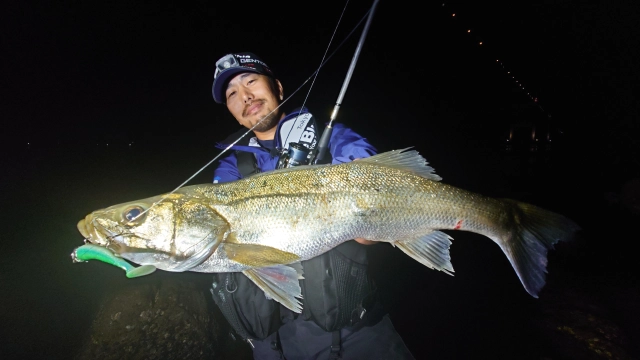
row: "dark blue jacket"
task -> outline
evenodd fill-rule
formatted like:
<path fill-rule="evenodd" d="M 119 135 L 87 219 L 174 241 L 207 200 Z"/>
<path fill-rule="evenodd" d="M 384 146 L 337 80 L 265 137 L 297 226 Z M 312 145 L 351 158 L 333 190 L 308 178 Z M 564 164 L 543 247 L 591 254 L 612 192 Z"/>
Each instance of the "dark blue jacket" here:
<path fill-rule="evenodd" d="M 367 262 L 366 247 L 354 241 L 348 241 L 320 256 L 302 262 L 305 272 L 305 279 L 300 281 L 304 302 L 301 319 L 313 321 L 317 330 L 333 332 L 346 326 L 357 324 L 367 324 L 377 319 L 382 313 L 373 309 L 378 309 L 375 287 L 366 270 Z M 294 313 L 272 300 L 267 300 L 262 290 L 255 285 L 248 277 L 232 273 L 219 273 L 214 275 L 214 284 L 225 284 L 212 292 L 214 300 L 236 332 L 244 339 L 254 339 L 256 346 L 261 340 L 267 342 L 267 352 L 273 352 L 270 338 L 283 324 L 293 320 Z M 238 168 L 238 156 L 236 152 L 254 153 L 258 169 L 262 172 L 272 171 L 277 167 L 278 153 L 260 145 L 256 138 L 250 139 L 245 137 L 238 141 L 236 137 L 246 133 L 246 130 L 242 130 L 217 144 L 218 148 L 225 149 L 234 142 L 229 154 L 223 158 L 214 172 L 214 182 L 227 182 L 241 179 L 242 176 Z M 363 137 L 341 124 L 334 124 L 328 147 L 333 164 L 348 162 L 358 158 L 365 158 L 377 153 L 376 149 Z M 287 120 L 294 118 L 299 113 L 294 111 L 279 122 L 273 146 L 277 149 L 281 149 L 279 130 Z M 365 314 L 369 314 L 359 320 L 353 319 L 353 314 Z M 319 337 L 307 334 L 304 341 L 311 341 Z M 316 122 L 316 139 L 320 136 Z M 245 163 L 243 168 L 248 171 Z"/>
<path fill-rule="evenodd" d="M 329 150 L 332 156 L 332 163 L 337 164 L 351 161 L 357 158 L 364 158 L 376 154 L 377 150 L 366 139 L 349 128 L 339 123 L 334 123 L 331 137 L 329 143 Z M 260 146 L 256 140 L 253 139 L 249 141 L 249 145 L 240 145 L 236 144 L 229 149 L 230 154 L 219 161 L 219 165 L 214 172 L 214 181 L 219 183 L 233 181 L 242 178 L 237 166 L 237 159 L 234 150 L 244 151 L 254 153 L 257 161 L 257 165 L 261 172 L 266 172 L 276 169 L 278 159 L 278 155 L 271 155 L 270 150 Z M 232 139 L 227 143 L 221 142 L 216 144 L 217 148 L 224 149 L 236 139 Z M 281 120 L 281 123 L 298 115 L 298 111 L 294 111 Z M 275 143 L 277 149 L 281 148 L 281 144 Z M 301 113 L 308 112 L 304 108 Z M 276 135 L 276 143 L 280 140 Z"/>

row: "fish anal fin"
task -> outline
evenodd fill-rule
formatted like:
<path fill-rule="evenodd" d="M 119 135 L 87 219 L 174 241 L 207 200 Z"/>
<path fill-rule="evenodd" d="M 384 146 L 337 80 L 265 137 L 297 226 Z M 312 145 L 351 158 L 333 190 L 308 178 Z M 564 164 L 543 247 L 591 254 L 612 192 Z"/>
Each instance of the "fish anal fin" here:
<path fill-rule="evenodd" d="M 236 262 L 252 267 L 260 268 L 283 264 L 288 264 L 299 261 L 300 259 L 298 255 L 275 248 L 269 246 L 253 244 L 247 244 L 229 243 L 225 242 L 223 245 L 228 258 Z"/>
<path fill-rule="evenodd" d="M 442 179 L 439 175 L 435 174 L 435 170 L 430 166 L 428 166 L 428 161 L 415 150 L 408 150 L 411 148 L 406 148 L 404 149 L 388 151 L 365 158 L 359 159 L 358 162 L 363 163 L 372 163 L 415 173 L 425 178 L 435 181 L 439 181 Z"/>
<path fill-rule="evenodd" d="M 414 239 L 408 240 L 400 240 L 395 242 L 394 245 L 401 249 L 405 253 L 422 264 L 432 269 L 442 271 L 452 276 L 454 271 L 450 259 L 451 259 L 449 250 L 452 238 L 446 233 L 439 231 L 434 231 Z"/>
<path fill-rule="evenodd" d="M 302 304 L 297 298 L 302 298 L 301 289 L 298 279 L 302 276 L 301 272 L 301 267 L 297 268 L 286 265 L 276 265 L 274 266 L 248 269 L 242 272 L 257 285 L 260 289 L 264 291 L 266 297 L 276 300 L 289 309 L 297 313 L 302 313 Z"/>

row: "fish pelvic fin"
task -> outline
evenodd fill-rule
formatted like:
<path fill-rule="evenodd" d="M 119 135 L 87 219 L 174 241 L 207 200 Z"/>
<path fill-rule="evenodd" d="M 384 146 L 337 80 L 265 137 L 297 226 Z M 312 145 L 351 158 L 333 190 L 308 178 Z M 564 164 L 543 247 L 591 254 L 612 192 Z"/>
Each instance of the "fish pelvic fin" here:
<path fill-rule="evenodd" d="M 547 254 L 559 241 L 569 241 L 574 239 L 575 233 L 582 229 L 575 222 L 560 214 L 529 204 L 509 199 L 503 199 L 506 203 L 511 203 L 513 227 L 513 231 L 509 232 L 507 236 L 488 236 L 500 246 L 514 269 L 527 292 L 534 298 L 538 298 L 538 294 L 545 284 L 547 260 Z"/>
<path fill-rule="evenodd" d="M 442 179 L 439 175 L 435 174 L 435 170 L 430 166 L 428 166 L 428 161 L 415 150 L 406 151 L 411 148 L 404 148 L 406 149 L 394 150 L 385 152 L 365 158 L 360 159 L 357 161 L 361 163 L 366 162 L 412 172 L 430 180 L 439 181 Z"/>
<path fill-rule="evenodd" d="M 400 240 L 392 243 L 408 255 L 422 264 L 432 269 L 442 271 L 452 276 L 454 271 L 450 261 L 451 259 L 449 250 L 450 248 L 452 237 L 445 233 L 440 231 L 433 231 L 416 239 L 408 240 Z"/>
<path fill-rule="evenodd" d="M 302 278 L 302 266 L 275 265 L 274 266 L 244 270 L 243 273 L 257 285 L 260 289 L 264 291 L 266 297 L 276 300 L 289 309 L 297 313 L 302 313 L 302 304 L 297 298 L 302 298 L 301 289 L 298 279 Z"/>

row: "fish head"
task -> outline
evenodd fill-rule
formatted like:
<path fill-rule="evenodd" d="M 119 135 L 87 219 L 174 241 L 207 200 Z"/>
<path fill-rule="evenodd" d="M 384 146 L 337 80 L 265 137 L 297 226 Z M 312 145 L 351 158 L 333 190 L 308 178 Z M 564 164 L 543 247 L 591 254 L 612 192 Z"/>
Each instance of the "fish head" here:
<path fill-rule="evenodd" d="M 107 248 L 116 255 L 141 265 L 153 265 L 158 268 L 169 271 L 185 271 L 198 265 L 211 255 L 227 235 L 229 228 L 227 221 L 211 207 L 202 202 L 196 197 L 178 193 L 172 193 L 115 205 L 94 211 L 78 222 L 77 228 L 87 241 L 93 244 Z"/>

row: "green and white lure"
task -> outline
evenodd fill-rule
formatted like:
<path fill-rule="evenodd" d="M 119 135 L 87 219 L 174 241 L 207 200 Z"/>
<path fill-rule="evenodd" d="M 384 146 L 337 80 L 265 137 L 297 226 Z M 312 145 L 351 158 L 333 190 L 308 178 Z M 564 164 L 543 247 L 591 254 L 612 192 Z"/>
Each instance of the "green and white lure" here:
<path fill-rule="evenodd" d="M 135 267 L 123 259 L 116 256 L 113 252 L 106 248 L 91 244 L 86 244 L 75 249 L 71 254 L 71 256 L 74 262 L 84 262 L 90 260 L 98 260 L 115 266 L 125 270 L 127 278 L 135 278 L 153 273 L 156 269 L 156 267 L 152 265 L 143 265 L 139 267 Z"/>

